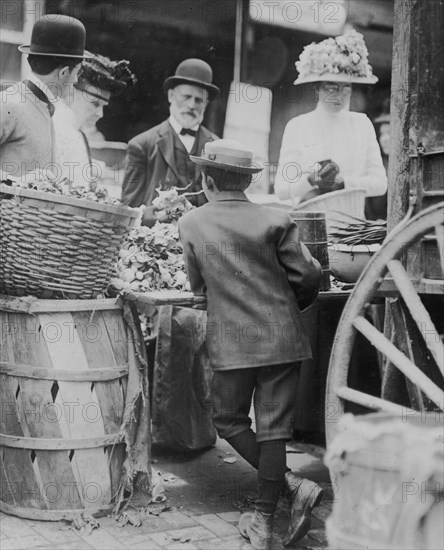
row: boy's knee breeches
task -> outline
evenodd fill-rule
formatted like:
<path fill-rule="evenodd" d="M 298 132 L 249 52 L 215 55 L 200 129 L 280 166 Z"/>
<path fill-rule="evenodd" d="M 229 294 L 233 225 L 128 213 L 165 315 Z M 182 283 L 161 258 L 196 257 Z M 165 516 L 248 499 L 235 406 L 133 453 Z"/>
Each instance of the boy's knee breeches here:
<path fill-rule="evenodd" d="M 249 415 L 253 400 L 256 437 L 258 442 L 280 439 L 292 439 L 292 420 L 295 404 L 295 398 L 299 375 L 300 363 L 288 363 L 281 365 L 277 365 L 220 371 L 215 371 L 212 383 L 213 415 L 213 422 L 220 438 L 228 439 L 246 430 L 250 429 L 252 422 Z"/>

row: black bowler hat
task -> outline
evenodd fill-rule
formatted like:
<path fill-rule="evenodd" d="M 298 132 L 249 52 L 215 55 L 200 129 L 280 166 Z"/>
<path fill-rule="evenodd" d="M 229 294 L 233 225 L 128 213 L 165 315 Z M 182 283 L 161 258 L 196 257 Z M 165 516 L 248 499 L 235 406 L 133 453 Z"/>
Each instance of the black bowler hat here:
<path fill-rule="evenodd" d="M 167 78 L 164 82 L 163 87 L 165 92 L 170 89 L 180 84 L 187 84 L 199 86 L 207 90 L 211 99 L 217 95 L 220 91 L 218 87 L 212 84 L 213 73 L 209 64 L 200 59 L 190 58 L 181 62 L 176 69 L 175 75 Z"/>
<path fill-rule="evenodd" d="M 33 27 L 30 45 L 22 45 L 17 48 L 23 53 L 35 55 L 74 58 L 84 58 L 89 56 L 84 53 L 85 47 L 86 33 L 84 25 L 77 19 L 68 16 L 56 14 L 49 14 L 44 16 L 35 23 Z"/>

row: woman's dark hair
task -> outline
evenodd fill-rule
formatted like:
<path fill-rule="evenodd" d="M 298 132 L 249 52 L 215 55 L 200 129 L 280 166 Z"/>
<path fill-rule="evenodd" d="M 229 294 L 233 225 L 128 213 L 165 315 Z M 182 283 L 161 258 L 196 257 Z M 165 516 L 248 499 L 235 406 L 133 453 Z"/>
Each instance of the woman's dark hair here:
<path fill-rule="evenodd" d="M 249 187 L 253 175 L 230 171 L 214 167 L 204 166 L 203 170 L 205 174 L 213 179 L 215 185 L 219 191 L 243 191 Z"/>
<path fill-rule="evenodd" d="M 33 72 L 38 75 L 47 75 L 59 68 L 68 67 L 71 71 L 82 62 L 82 58 L 74 58 L 51 56 L 43 56 L 30 54 L 28 57 L 29 64 Z"/>

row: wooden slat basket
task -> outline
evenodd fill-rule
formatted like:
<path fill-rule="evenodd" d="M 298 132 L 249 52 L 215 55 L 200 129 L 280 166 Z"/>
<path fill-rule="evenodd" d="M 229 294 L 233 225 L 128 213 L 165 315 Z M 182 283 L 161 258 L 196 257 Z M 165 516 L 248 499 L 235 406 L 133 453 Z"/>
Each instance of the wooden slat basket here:
<path fill-rule="evenodd" d="M 111 206 L 75 198 L 2 185 L 0 189 L 1 200 L 0 205 L 0 292 L 10 295 L 32 295 L 39 298 L 93 299 L 103 292 L 113 274 L 114 265 L 119 251 L 129 231 L 135 224 L 140 213 L 139 209 Z"/>
<path fill-rule="evenodd" d="M 121 432 L 125 411 L 125 399 L 129 363 L 134 350 L 129 344 L 121 304 L 112 300 L 36 300 L 29 308 L 21 307 L 22 300 L 0 296 L 0 397 L 2 405 L 0 420 L 0 511 L 24 518 L 52 521 L 74 518 L 84 512 L 90 515 L 102 515 L 111 512 L 121 477 L 125 448 Z"/>

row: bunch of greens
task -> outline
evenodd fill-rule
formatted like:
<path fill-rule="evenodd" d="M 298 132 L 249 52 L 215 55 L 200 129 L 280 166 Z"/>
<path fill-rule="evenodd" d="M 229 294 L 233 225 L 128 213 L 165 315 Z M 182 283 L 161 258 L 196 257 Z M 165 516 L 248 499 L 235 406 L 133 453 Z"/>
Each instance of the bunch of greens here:
<path fill-rule="evenodd" d="M 143 292 L 169 289 L 184 290 L 190 290 L 185 271 L 183 257 L 183 249 L 179 239 L 177 224 L 161 223 L 157 222 L 152 228 L 143 226 L 132 230 L 124 247 L 120 252 L 117 268 L 119 276 L 111 280 L 111 285 L 118 291 L 128 291 Z"/>
<path fill-rule="evenodd" d="M 169 223 L 177 223 L 177 220 L 188 211 L 194 208 L 191 203 L 187 199 L 185 194 L 179 194 L 176 186 L 164 191 L 159 188 L 156 190 L 159 196 L 154 199 L 152 204 L 157 208 L 156 217 L 162 221 L 164 220 Z"/>
<path fill-rule="evenodd" d="M 107 189 L 98 187 L 97 182 L 86 182 L 86 186 L 80 186 L 74 185 L 72 181 L 67 178 L 57 178 L 47 171 L 41 170 L 36 170 L 27 173 L 18 181 L 14 178 L 8 175 L 2 174 L 2 183 L 11 186 L 65 196 L 96 202 L 107 205 L 118 206 L 123 206 L 120 201 L 109 196 Z"/>
<path fill-rule="evenodd" d="M 384 220 L 365 220 L 341 213 L 341 216 L 346 216 L 347 221 L 337 219 L 330 225 L 329 240 L 336 243 L 351 245 L 362 245 L 379 244 L 383 242 L 387 234 L 387 222 Z"/>

